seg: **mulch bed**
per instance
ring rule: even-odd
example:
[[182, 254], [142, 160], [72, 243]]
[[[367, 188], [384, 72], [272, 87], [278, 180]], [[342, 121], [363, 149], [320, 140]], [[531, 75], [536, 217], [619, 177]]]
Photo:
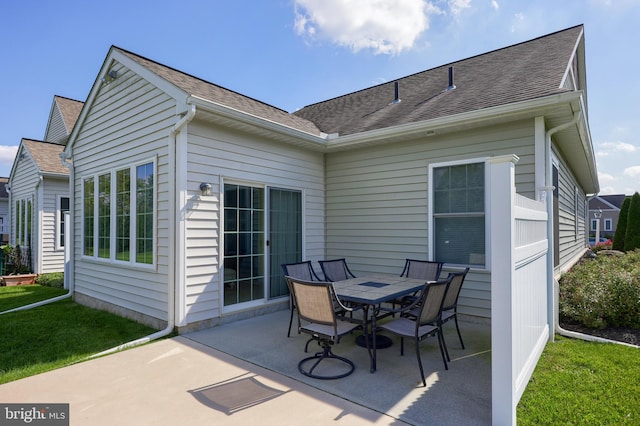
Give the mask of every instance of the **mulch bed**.
[[580, 324], [560, 321], [560, 324], [563, 329], [604, 338], [611, 340], [623, 342], [635, 345], [640, 345], [640, 329], [624, 328], [613, 328], [595, 329], [586, 327]]

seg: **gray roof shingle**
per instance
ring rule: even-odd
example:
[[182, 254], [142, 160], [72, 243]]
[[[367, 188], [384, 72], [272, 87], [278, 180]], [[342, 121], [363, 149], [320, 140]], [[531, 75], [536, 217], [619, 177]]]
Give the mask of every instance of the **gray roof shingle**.
[[84, 104], [83, 102], [55, 95], [54, 99], [58, 106], [67, 129], [67, 134], [71, 133], [80, 114]]
[[[293, 114], [315, 123], [324, 133], [346, 135], [468, 112], [542, 97], [566, 91], [561, 85], [579, 38], [583, 31], [583, 26], [579, 25], [562, 31], [508, 47], [455, 62], [398, 79], [400, 103], [393, 103], [395, 95], [395, 81], [379, 85], [302, 108]], [[453, 67], [455, 90], [448, 90], [449, 66]]]
[[115, 47], [124, 54], [156, 74], [187, 93], [228, 107], [314, 135], [319, 135], [320, 131], [313, 123], [304, 118], [290, 114], [283, 110], [225, 88], [158, 63], [123, 49]]
[[69, 175], [69, 169], [62, 164], [60, 156], [66, 146], [58, 144], [28, 139], [22, 139], [22, 145], [26, 148], [36, 164], [40, 173], [47, 173]]

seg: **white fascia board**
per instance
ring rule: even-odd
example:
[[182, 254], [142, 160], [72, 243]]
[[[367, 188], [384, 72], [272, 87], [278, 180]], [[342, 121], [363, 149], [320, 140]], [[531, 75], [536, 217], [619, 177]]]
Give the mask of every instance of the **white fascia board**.
[[555, 95], [488, 108], [448, 116], [369, 131], [341, 137], [333, 138], [326, 143], [329, 150], [337, 150], [349, 147], [362, 146], [392, 137], [405, 136], [426, 132], [432, 130], [436, 132], [448, 129], [482, 122], [488, 120], [510, 121], [516, 115], [527, 115], [533, 117], [540, 114], [543, 109], [559, 105], [573, 103], [580, 100], [581, 92], [567, 92]]
[[295, 138], [308, 143], [317, 148], [318, 147], [325, 148], [327, 134], [316, 135], [306, 132], [257, 116], [205, 99], [191, 95], [187, 101], [188, 104], [193, 104], [206, 111], [231, 119], [251, 125], [262, 128], [290, 137]]

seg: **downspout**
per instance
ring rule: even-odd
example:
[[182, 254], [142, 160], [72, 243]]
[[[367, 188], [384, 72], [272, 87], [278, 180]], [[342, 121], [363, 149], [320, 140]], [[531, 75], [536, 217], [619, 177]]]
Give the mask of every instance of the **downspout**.
[[[177, 202], [176, 201], [176, 154], [177, 136], [182, 128], [187, 124], [195, 117], [196, 109], [195, 105], [190, 105], [190, 109], [187, 112], [171, 129], [168, 145], [169, 181], [170, 186], [169, 191], [170, 196], [169, 201], [170, 220], [169, 241], [169, 247], [175, 247], [176, 235], [177, 230], [176, 225], [177, 214], [176, 209]], [[167, 298], [168, 302], [167, 311], [167, 325], [165, 329], [141, 338], [95, 354], [86, 359], [96, 358], [136, 346], [147, 343], [151, 341], [168, 335], [174, 331], [175, 323], [175, 304], [176, 294], [178, 289], [175, 283], [178, 281], [176, 261], [169, 262], [168, 285]]]
[[[48, 304], [69, 298], [72, 296], [74, 291], [72, 274], [68, 274], [65, 269], [64, 280], [64, 288], [68, 289], [67, 293], [56, 297], [37, 302], [1, 312], [0, 315], [8, 313], [31, 309]], [[60, 156], [62, 164], [70, 170], [70, 188], [73, 188], [73, 170], [72, 163], [67, 163], [68, 158], [62, 152]], [[69, 250], [70, 258], [70, 266], [73, 261], [73, 250]], [[73, 195], [73, 191], [70, 191], [70, 206], [71, 204]], [[40, 180], [36, 186], [37, 188], [42, 180], [42, 176], [40, 176]], [[72, 230], [74, 226], [69, 226], [68, 229]], [[71, 240], [71, 237], [66, 239]], [[65, 245], [65, 251], [66, 249], [66, 243]], [[71, 266], [69, 269], [73, 269]]]
[[563, 130], [577, 123], [583, 112], [577, 111], [569, 122], [564, 123], [547, 131], [545, 137], [545, 161], [546, 165], [545, 176], [545, 186], [547, 213], [547, 239], [548, 243], [547, 260], [547, 313], [548, 323], [552, 325], [552, 329], [549, 334], [549, 340], [554, 342], [554, 334], [553, 330], [557, 330], [559, 326], [556, 314], [558, 310], [556, 292], [557, 284], [554, 277], [554, 246], [553, 195], [554, 188], [552, 178], [552, 136], [559, 131]]

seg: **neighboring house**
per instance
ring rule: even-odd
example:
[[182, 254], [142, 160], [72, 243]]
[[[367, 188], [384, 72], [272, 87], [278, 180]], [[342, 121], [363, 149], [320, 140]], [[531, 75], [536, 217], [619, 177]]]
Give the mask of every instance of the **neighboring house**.
[[45, 133], [45, 141], [22, 139], [16, 155], [9, 179], [11, 218], [11, 243], [29, 249], [31, 267], [34, 273], [62, 272], [64, 268], [64, 212], [69, 210], [69, 169], [63, 165], [60, 156], [82, 108], [82, 102], [56, 96], [55, 95]]
[[587, 249], [587, 196], [599, 190], [588, 124], [583, 26], [576, 27], [429, 70], [303, 108], [293, 114], [116, 47], [110, 49], [62, 155], [72, 169], [73, 246], [69, 276], [76, 301], [107, 309], [158, 327], [175, 324], [183, 332], [289, 306], [280, 264], [301, 259], [346, 258], [356, 275], [371, 272], [400, 273], [406, 257], [445, 261], [445, 270], [472, 267], [460, 297], [459, 313], [491, 318], [491, 238], [502, 230], [488, 228], [488, 163], [492, 157], [516, 156], [515, 185], [519, 195], [552, 202], [554, 270], [556, 276], [576, 262]]
[[600, 236], [609, 239], [613, 239], [617, 225], [621, 206], [624, 200], [627, 196], [623, 194], [617, 194], [615, 195], [599, 195], [589, 199], [589, 211], [590, 235], [595, 236], [598, 220], [597, 216], [600, 215]]
[[9, 181], [9, 177], [0, 177], [0, 242], [3, 244], [7, 244], [9, 241], [10, 232], [9, 209], [9, 195], [7, 191], [6, 187]]

